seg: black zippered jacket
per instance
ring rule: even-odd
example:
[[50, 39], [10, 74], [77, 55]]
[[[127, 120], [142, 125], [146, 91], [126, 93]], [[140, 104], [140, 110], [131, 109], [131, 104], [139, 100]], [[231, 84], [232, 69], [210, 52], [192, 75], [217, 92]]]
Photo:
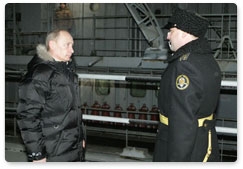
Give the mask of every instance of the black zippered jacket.
[[17, 109], [17, 120], [21, 133], [22, 138], [27, 150], [27, 153], [30, 160], [39, 160], [46, 157], [48, 161], [79, 161], [80, 157], [82, 142], [84, 138], [82, 127], [82, 117], [80, 104], [79, 87], [78, 78], [75, 72], [74, 62], [58, 62], [54, 61], [47, 51], [44, 45], [37, 45], [37, 53], [29, 63], [27, 72], [19, 86], [19, 103]]

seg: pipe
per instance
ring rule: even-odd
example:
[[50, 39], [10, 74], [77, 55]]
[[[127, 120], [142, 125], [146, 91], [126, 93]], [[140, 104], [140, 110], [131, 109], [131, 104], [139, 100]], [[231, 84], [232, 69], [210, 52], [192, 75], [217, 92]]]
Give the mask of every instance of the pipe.
[[[84, 114], [82, 115], [84, 120], [104, 121], [109, 122], [123, 123], [127, 124], [134, 123], [139, 123], [154, 124], [159, 123], [158, 121], [146, 120], [134, 119], [124, 118], [112, 117], [102, 116], [98, 116], [92, 115]], [[216, 126], [216, 129], [217, 133], [221, 133], [232, 134], [237, 135], [237, 128], [225, 127]], [[16, 115], [16, 108], [5, 108], [6, 114], [11, 115]]]
[[[142, 76], [134, 76], [116, 75], [98, 74], [85, 74], [79, 73], [78, 76], [81, 79], [97, 79], [110, 80], [127, 81], [136, 81], [153, 82], [159, 82], [161, 79], [161, 77]], [[237, 87], [237, 81], [231, 80], [222, 80], [221, 83], [221, 87]]]

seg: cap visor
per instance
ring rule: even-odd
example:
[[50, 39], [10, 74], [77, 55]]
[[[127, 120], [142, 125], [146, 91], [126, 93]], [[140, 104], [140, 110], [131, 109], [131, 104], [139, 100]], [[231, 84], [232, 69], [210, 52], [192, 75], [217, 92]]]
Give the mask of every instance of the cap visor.
[[169, 22], [162, 28], [165, 29], [169, 29], [175, 26], [174, 25], [174, 24], [170, 22]]

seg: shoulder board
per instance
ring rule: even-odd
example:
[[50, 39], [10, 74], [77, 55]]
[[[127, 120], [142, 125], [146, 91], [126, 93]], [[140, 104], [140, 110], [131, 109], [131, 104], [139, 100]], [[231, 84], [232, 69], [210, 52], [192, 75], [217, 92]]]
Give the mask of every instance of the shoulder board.
[[188, 60], [190, 53], [187, 53], [183, 55], [179, 58], [179, 61], [184, 61]]

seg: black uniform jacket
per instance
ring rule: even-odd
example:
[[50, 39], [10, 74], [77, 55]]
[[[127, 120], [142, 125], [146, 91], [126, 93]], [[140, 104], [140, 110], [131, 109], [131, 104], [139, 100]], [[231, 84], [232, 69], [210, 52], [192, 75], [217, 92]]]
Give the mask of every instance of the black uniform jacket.
[[84, 137], [81, 123], [82, 119], [80, 106], [79, 87], [77, 75], [74, 72], [74, 68], [71, 62], [68, 63], [64, 62], [55, 62], [48, 53], [43, 45], [39, 45], [37, 48], [37, 55], [35, 55], [28, 65], [28, 71], [19, 86], [19, 103], [17, 109], [18, 118], [17, 122], [21, 132], [22, 138], [27, 150], [28, 156], [30, 160], [38, 160], [46, 157], [48, 161], [78, 161], [80, 156], [81, 144]]
[[154, 156], [154, 161], [203, 161], [208, 147], [208, 132], [210, 128], [212, 132], [212, 153], [207, 161], [219, 161], [218, 142], [215, 127], [215, 120], [208, 121], [207, 127], [198, 127], [198, 119], [201, 118], [206, 117], [215, 112], [217, 105], [220, 91], [221, 81], [221, 73], [218, 65], [211, 53], [211, 49], [205, 38], [201, 39], [198, 39], [188, 43], [175, 52], [173, 56], [168, 59], [169, 63], [167, 68], [162, 76], [159, 93], [158, 104], [161, 114], [168, 118], [168, 125], [160, 123], [159, 126], [156, 140]]

